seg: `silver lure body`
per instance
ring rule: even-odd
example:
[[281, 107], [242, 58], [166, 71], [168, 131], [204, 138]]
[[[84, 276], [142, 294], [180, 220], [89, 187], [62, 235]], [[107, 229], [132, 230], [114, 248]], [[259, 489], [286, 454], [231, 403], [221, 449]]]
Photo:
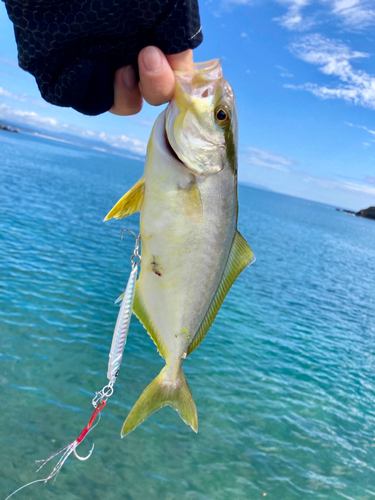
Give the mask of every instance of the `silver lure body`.
[[115, 382], [121, 365], [124, 349], [126, 344], [133, 308], [135, 288], [138, 271], [138, 264], [133, 264], [132, 268], [125, 291], [123, 297], [118, 316], [114, 330], [109, 358], [107, 377], [112, 386]]

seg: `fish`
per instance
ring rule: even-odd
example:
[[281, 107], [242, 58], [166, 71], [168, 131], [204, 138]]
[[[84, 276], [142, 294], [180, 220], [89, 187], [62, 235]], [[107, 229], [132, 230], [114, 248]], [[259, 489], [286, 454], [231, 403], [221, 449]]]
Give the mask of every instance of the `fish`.
[[188, 72], [175, 72], [175, 90], [173, 99], [156, 120], [148, 144], [143, 176], [116, 204], [103, 220], [120, 219], [140, 211], [141, 257], [141, 270], [136, 286], [133, 311], [145, 328], [165, 361], [165, 365], [157, 377], [146, 387], [126, 418], [121, 431], [121, 437], [126, 436], [154, 412], [167, 405], [171, 406], [194, 431], [198, 432], [198, 417], [195, 403], [182, 368], [182, 363], [202, 342], [213, 322], [230, 288], [240, 273], [255, 260], [253, 251], [237, 229], [238, 213], [238, 125], [236, 104], [233, 89], [223, 76], [221, 60], [215, 59], [207, 62], [195, 64], [195, 70]]

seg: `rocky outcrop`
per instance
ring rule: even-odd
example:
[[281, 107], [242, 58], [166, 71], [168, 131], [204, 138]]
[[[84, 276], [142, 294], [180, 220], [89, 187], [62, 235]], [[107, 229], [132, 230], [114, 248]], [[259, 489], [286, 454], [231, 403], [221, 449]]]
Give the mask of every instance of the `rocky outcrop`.
[[337, 209], [335, 210], [340, 211], [352, 215], [360, 217], [363, 217], [375, 220], [375, 207], [368, 207], [370, 208], [360, 210], [359, 212], [356, 212], [348, 210], [343, 210]]
[[19, 130], [17, 129], [13, 129], [13, 128], [9, 126], [3, 125], [0, 124], [0, 130], [2, 130], [15, 133], [19, 133]]
[[358, 212], [354, 214], [357, 216], [359, 216], [375, 220], [375, 208], [374, 206], [366, 209], [361, 210]]

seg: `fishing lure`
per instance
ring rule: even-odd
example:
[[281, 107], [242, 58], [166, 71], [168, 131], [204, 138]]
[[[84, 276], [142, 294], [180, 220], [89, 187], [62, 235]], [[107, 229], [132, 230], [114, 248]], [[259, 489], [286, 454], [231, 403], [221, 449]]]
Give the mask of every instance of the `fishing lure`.
[[46, 459], [35, 461], [41, 464], [36, 472], [38, 472], [52, 459], [60, 455], [62, 455], [50, 474], [46, 478], [33, 481], [19, 488], [9, 495], [5, 500], [7, 500], [15, 494], [28, 486], [37, 482], [42, 482], [46, 483], [57, 475], [68, 458], [73, 453], [77, 459], [84, 461], [90, 458], [94, 449], [94, 444], [86, 457], [81, 457], [77, 452], [77, 448], [85, 438], [98, 424], [100, 420], [100, 413], [106, 405], [108, 399], [114, 392], [113, 388], [119, 373], [130, 324], [133, 308], [135, 292], [135, 288], [138, 272], [138, 268], [141, 263], [141, 256], [139, 253], [139, 247], [141, 236], [128, 229], [121, 230], [121, 238], [123, 238], [123, 231], [131, 232], [136, 237], [136, 242], [133, 254], [131, 258], [132, 267], [125, 291], [116, 301], [116, 303], [122, 301], [114, 330], [109, 357], [107, 376], [109, 383], [96, 393], [92, 401], [94, 409], [93, 413], [87, 425], [76, 439], [72, 442], [58, 450]]
[[135, 287], [138, 271], [138, 267], [141, 261], [141, 257], [139, 254], [139, 247], [140, 235], [136, 236], [131, 230], [126, 229], [121, 231], [121, 237], [124, 230], [131, 232], [136, 238], [136, 245], [133, 254], [131, 258], [132, 268], [124, 294], [119, 297], [116, 302], [122, 300], [122, 301], [115, 328], [110, 352], [107, 376], [109, 380], [108, 387], [112, 387], [116, 380], [122, 360], [124, 348], [126, 343], [129, 326], [132, 314], [135, 292]]

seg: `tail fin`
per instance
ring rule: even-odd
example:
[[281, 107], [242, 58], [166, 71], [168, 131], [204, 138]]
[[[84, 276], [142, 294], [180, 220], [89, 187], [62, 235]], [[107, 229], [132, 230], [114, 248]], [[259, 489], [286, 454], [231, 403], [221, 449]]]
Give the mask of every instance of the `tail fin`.
[[167, 404], [177, 411], [184, 422], [190, 425], [192, 429], [196, 432], [198, 431], [198, 419], [196, 407], [184, 374], [181, 367], [176, 378], [172, 380], [168, 380], [167, 375], [167, 367], [164, 367], [157, 377], [155, 378], [143, 392], [138, 400], [130, 412], [123, 425], [121, 433], [121, 437], [125, 436], [135, 429], [139, 425], [150, 415]]

